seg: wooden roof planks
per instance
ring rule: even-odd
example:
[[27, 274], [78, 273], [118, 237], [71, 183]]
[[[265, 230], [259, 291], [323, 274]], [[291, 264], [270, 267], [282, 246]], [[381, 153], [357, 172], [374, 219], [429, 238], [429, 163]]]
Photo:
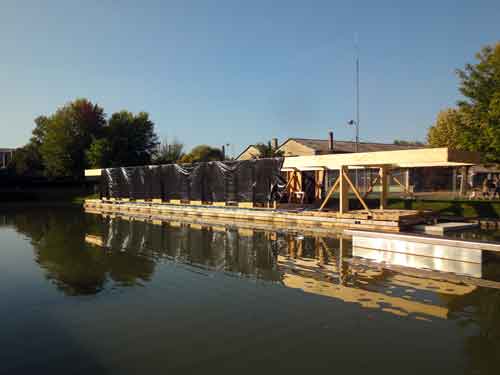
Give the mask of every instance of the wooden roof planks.
[[389, 151], [358, 153], [319, 155], [309, 156], [286, 157], [283, 166], [284, 171], [290, 169], [302, 170], [327, 169], [338, 169], [342, 166], [361, 167], [377, 167], [385, 165], [397, 168], [444, 166], [446, 167], [474, 165], [480, 162], [480, 153], [472, 152], [451, 150], [447, 148], [424, 148], [420, 149]]

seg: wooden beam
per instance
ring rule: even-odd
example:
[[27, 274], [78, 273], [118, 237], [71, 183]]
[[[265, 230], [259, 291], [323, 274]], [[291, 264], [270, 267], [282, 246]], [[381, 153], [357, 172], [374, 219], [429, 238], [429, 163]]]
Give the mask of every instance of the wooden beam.
[[322, 183], [319, 183], [319, 181], [323, 182], [324, 181], [324, 177], [325, 171], [323, 170], [317, 170], [313, 173], [315, 173], [315, 199], [317, 200], [321, 200], [322, 196], [322, 187], [323, 187]]
[[354, 193], [357, 198], [365, 209], [365, 210], [369, 211], [369, 209], [367, 205], [354, 185], [348, 176], [347, 173], [343, 172], [344, 174], [344, 176], [351, 189]]
[[363, 199], [366, 199], [371, 192], [372, 192], [374, 187], [377, 183], [380, 177], [380, 174], [376, 174], [378, 175], [372, 180], [368, 189], [364, 194], [363, 197]]
[[402, 187], [404, 192], [409, 196], [413, 195], [409, 191], [404, 184], [402, 184], [400, 180], [394, 176], [392, 176], [392, 178], [398, 185]]
[[288, 200], [289, 204], [292, 200], [294, 192], [298, 192], [302, 191], [302, 187], [301, 180], [301, 175], [299, 175], [300, 171], [296, 170], [295, 170], [291, 172], [291, 177], [288, 182], [291, 184], [287, 184], [288, 188], [289, 197]]
[[340, 176], [339, 176], [334, 183], [328, 192], [326, 196], [319, 209], [319, 211], [323, 211], [322, 210], [325, 206], [330, 198], [337, 189], [339, 185], [340, 181]]
[[471, 164], [475, 164], [479, 163], [479, 153], [449, 150], [448, 148], [425, 148], [421, 149], [417, 149], [356, 153], [289, 157], [284, 160], [283, 168], [296, 168], [300, 170], [313, 167], [324, 167], [328, 169], [338, 169], [342, 166], [348, 166], [353, 167], [358, 166], [362, 167], [388, 165], [395, 167], [443, 166]]
[[297, 170], [294, 170], [290, 172], [288, 170], [287, 174], [288, 180], [286, 186], [285, 185], [285, 190], [288, 190], [294, 178], [295, 172]]
[[389, 171], [388, 167], [384, 166], [380, 168], [381, 189], [380, 196], [380, 209], [382, 210], [387, 208], [387, 203], [388, 189], [389, 185], [388, 183]]
[[349, 185], [346, 178], [347, 167], [345, 166], [341, 166], [340, 171], [340, 176], [339, 174], [340, 181], [339, 185], [340, 185], [339, 209], [339, 213], [344, 214], [342, 213], [347, 213], [349, 210]]

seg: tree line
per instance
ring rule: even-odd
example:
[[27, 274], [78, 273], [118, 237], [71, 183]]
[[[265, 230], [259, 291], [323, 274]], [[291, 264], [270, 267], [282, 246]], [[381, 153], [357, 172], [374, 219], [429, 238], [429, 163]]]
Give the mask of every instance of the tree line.
[[453, 149], [481, 152], [484, 162], [500, 162], [500, 41], [495, 44], [483, 47], [476, 55], [477, 62], [473, 64], [466, 64], [465, 68], [456, 70], [459, 81], [459, 90], [463, 97], [454, 108], [448, 108], [441, 111], [438, 115], [435, 124], [429, 128], [427, 139], [429, 145], [435, 147], [449, 147]]
[[113, 113], [108, 119], [103, 108], [87, 99], [77, 99], [59, 108], [52, 114], [39, 116], [34, 120], [35, 124], [30, 141], [24, 146], [16, 150], [9, 166], [10, 173], [21, 176], [57, 178], [61, 177], [82, 178], [85, 169], [172, 163], [190, 163], [202, 161], [222, 160], [226, 157], [221, 149], [205, 145], [196, 146], [188, 153], [184, 152], [184, 145], [176, 140], [160, 142], [148, 113], [142, 112], [135, 114], [125, 110]]

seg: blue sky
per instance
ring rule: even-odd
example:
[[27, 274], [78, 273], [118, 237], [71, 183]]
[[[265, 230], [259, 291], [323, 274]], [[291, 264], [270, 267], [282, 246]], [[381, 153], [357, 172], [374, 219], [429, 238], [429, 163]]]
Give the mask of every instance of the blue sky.
[[0, 1], [0, 90], [1, 130], [0, 147], [20, 146], [28, 141], [35, 116], [52, 113], [58, 106], [78, 97], [86, 97], [104, 107], [108, 114], [121, 109], [149, 112], [160, 136], [180, 139], [188, 147], [202, 143], [218, 146], [230, 142], [232, 154], [237, 154], [245, 145], [277, 137], [282, 141], [288, 137], [326, 138], [328, 130], [333, 130], [336, 139], [353, 140], [353, 129], [345, 125], [354, 115], [354, 35], [358, 34], [361, 75], [361, 140], [391, 142], [395, 139], [424, 140], [427, 128], [431, 125], [440, 109], [454, 105], [459, 96], [454, 70], [471, 61], [481, 46], [500, 40], [500, 1], [469, 1], [271, 1], [92, 1]]

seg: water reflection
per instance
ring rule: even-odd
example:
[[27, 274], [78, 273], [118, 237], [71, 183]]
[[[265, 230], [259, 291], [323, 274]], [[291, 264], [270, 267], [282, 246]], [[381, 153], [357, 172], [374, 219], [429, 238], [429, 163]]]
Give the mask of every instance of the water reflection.
[[352, 242], [340, 233], [333, 233], [329, 236], [305, 235], [292, 231], [267, 231], [232, 225], [209, 225], [185, 218], [175, 221], [153, 221], [125, 215], [97, 215], [99, 233], [87, 234], [86, 242], [102, 249], [104, 253], [129, 253], [157, 260], [164, 259], [215, 272], [224, 272], [229, 275], [251, 277], [279, 283], [285, 286], [303, 290], [304, 292], [357, 304], [364, 308], [374, 309], [419, 320], [447, 319], [450, 312], [449, 302], [458, 297], [472, 293], [478, 286], [465, 283], [464, 279], [429, 273], [419, 274], [416, 270], [411, 274], [404, 274], [376, 264], [357, 263], [353, 257]]
[[17, 231], [29, 237], [35, 252], [35, 261], [44, 271], [45, 277], [53, 283], [59, 290], [69, 295], [85, 295], [98, 293], [107, 286], [124, 285], [134, 285], [150, 280], [153, 273], [155, 264], [152, 259], [140, 256], [140, 247], [136, 248], [132, 247], [126, 252], [114, 252], [106, 253], [94, 246], [89, 245], [85, 240], [86, 231], [100, 223], [98, 219], [87, 217], [83, 220], [79, 210], [69, 209], [55, 210], [51, 211], [41, 210], [19, 212], [9, 217], [9, 221], [4, 220], [5, 225], [13, 225]]
[[[205, 222], [187, 217], [161, 221], [93, 213], [83, 214], [79, 209], [25, 209], [0, 214], [0, 225], [14, 228], [32, 243], [26, 249], [47, 278], [58, 289], [48, 288], [66, 303], [81, 300], [69, 296], [99, 294], [99, 298], [84, 298], [86, 302], [68, 306], [64, 313], [54, 314], [64, 303], [54, 307], [53, 300], [35, 314], [18, 302], [18, 311], [25, 311], [25, 320], [36, 319], [34, 326], [47, 324], [47, 315], [62, 321], [70, 315], [70, 324], [63, 325], [70, 333], [63, 345], [76, 353], [83, 341], [90, 344], [85, 348], [94, 354], [105, 352], [98, 362], [111, 368], [107, 360], [125, 347], [138, 349], [137, 340], [148, 341], [147, 354], [135, 363], [143, 365], [165, 358], [165, 344], [173, 351], [180, 350], [167, 361], [173, 361], [184, 352], [189, 353], [188, 361], [205, 358], [203, 354], [214, 348], [214, 336], [235, 334], [232, 344], [246, 356], [249, 341], [255, 344], [253, 356], [262, 355], [260, 348], [271, 340], [275, 348], [288, 344], [301, 348], [292, 355], [309, 367], [314, 353], [326, 348], [321, 358], [340, 351], [377, 362], [384, 354], [374, 341], [388, 342], [391, 354], [399, 349], [417, 364], [413, 347], [405, 351], [404, 344], [419, 342], [422, 357], [439, 359], [460, 369], [465, 362], [464, 373], [496, 373], [500, 365], [500, 283], [500, 265], [495, 257], [482, 264], [482, 273], [490, 280], [477, 279], [374, 262], [353, 256], [352, 241], [340, 233], [307, 233], [296, 230], [252, 229], [252, 223]], [[9, 340], [16, 337], [24, 322], [19, 318], [18, 326], [5, 336]], [[214, 359], [227, 352], [227, 343], [222, 343]], [[38, 339], [63, 330], [48, 330], [41, 335], [32, 335]], [[23, 364], [25, 351], [13, 350]], [[3, 320], [17, 318], [5, 309]], [[310, 357], [300, 358], [303, 348], [308, 348]], [[212, 329], [210, 345], [206, 340], [206, 331]], [[120, 290], [119, 298], [105, 293]], [[26, 329], [23, 337], [32, 337], [31, 329]], [[83, 316], [88, 323], [78, 331]], [[121, 334], [121, 340], [128, 340], [123, 346], [115, 337]], [[194, 341], [199, 343], [198, 350], [191, 350]], [[148, 322], [143, 319], [143, 311], [148, 311]], [[260, 329], [257, 339], [252, 338], [254, 331]], [[129, 356], [126, 352], [119, 361], [126, 361]], [[100, 346], [102, 336], [110, 339]], [[72, 349], [70, 339], [77, 338]]]

